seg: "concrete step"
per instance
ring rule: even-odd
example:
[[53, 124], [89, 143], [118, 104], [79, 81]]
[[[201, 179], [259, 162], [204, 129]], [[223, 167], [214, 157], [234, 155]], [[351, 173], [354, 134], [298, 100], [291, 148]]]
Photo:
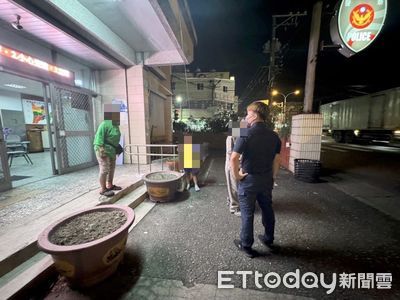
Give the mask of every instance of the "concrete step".
[[[79, 210], [99, 205], [112, 204], [127, 205], [134, 209], [135, 215], [135, 220], [133, 224], [129, 229], [129, 233], [156, 204], [148, 199], [147, 190], [142, 180], [136, 180], [133, 184], [131, 177], [127, 176], [117, 182], [125, 188], [109, 198], [98, 195], [98, 190], [92, 191], [73, 200], [58, 208], [44, 216], [35, 220], [34, 224], [20, 224], [13, 230], [7, 233], [5, 239], [15, 245], [8, 245], [0, 250], [0, 295], [0, 299], [19, 298], [29, 297], [29, 289], [37, 285], [45, 280], [57, 275], [51, 256], [39, 251], [36, 245], [37, 237], [44, 228], [66, 215]], [[212, 157], [207, 157], [202, 166], [202, 170], [199, 175], [199, 181], [204, 184], [207, 179], [210, 168], [213, 162]], [[13, 253], [13, 249], [18, 252]]]
[[[39, 251], [37, 253], [17, 266], [12, 270], [0, 278], [0, 299], [7, 299], [20, 295], [33, 286], [42, 281], [46, 278], [50, 278], [57, 275], [53, 263], [51, 256]], [[147, 192], [143, 182], [138, 182], [133, 185], [137, 187], [131, 193], [121, 193], [118, 197], [96, 204], [99, 205], [114, 203], [120, 205], [126, 205], [132, 207], [135, 212], [135, 219], [134, 223], [129, 230], [130, 232], [156, 204], [146, 199], [147, 199]], [[118, 201], [114, 199], [119, 198]]]
[[[137, 180], [134, 182], [129, 182], [125, 178], [126, 182], [118, 182], [125, 188], [117, 193], [112, 197], [108, 198], [103, 196], [99, 197], [98, 190], [91, 191], [81, 196], [66, 202], [62, 205], [38, 217], [33, 220], [29, 219], [13, 226], [0, 236], [2, 243], [0, 250], [0, 277], [9, 272], [22, 263], [35, 255], [39, 251], [36, 245], [36, 241], [38, 236], [48, 225], [73, 212], [110, 202], [114, 203], [137, 188], [144, 185], [142, 180]], [[107, 202], [103, 201], [107, 198]]]

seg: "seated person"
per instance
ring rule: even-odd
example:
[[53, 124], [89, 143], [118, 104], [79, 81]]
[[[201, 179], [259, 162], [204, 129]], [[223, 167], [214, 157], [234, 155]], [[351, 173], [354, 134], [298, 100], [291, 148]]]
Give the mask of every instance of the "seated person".
[[197, 176], [200, 170], [199, 168], [185, 168], [184, 171], [185, 171], [186, 181], [186, 189], [189, 190], [191, 186], [191, 181], [193, 180], [194, 185], [195, 189], [196, 192], [200, 191], [200, 189], [198, 185], [198, 180]]

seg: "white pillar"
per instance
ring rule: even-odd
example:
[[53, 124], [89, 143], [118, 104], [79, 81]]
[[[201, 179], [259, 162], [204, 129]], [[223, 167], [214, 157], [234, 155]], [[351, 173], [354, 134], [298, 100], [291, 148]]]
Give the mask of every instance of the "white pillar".
[[289, 164], [289, 170], [294, 173], [294, 159], [300, 158], [301, 159], [307, 159], [320, 160], [322, 127], [323, 119], [321, 114], [302, 114], [293, 116], [292, 120], [291, 139], [291, 144]]
[[[112, 103], [113, 98], [126, 101], [128, 105], [129, 122], [122, 123], [122, 116], [121, 121], [120, 129], [123, 136], [125, 145], [130, 143], [133, 144], [147, 144], [150, 142], [146, 130], [147, 128], [148, 118], [146, 118], [146, 109], [147, 101], [145, 98], [144, 88], [143, 65], [138, 65], [128, 69], [125, 78], [125, 70], [121, 69], [115, 70], [109, 70], [101, 71], [100, 76], [100, 89], [103, 99], [103, 103]], [[128, 155], [124, 155], [124, 163], [136, 163], [137, 161], [136, 157], [132, 156], [132, 162]], [[143, 164], [147, 163], [148, 159], [144, 156], [141, 156], [139, 162]], [[145, 150], [143, 147], [140, 152], [145, 154]], [[136, 150], [132, 148], [133, 152]]]

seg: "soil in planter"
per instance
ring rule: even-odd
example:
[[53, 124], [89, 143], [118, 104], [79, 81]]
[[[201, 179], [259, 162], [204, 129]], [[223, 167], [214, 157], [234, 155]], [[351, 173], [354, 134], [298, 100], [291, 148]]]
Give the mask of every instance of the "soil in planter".
[[125, 223], [127, 219], [123, 211], [116, 210], [111, 211], [98, 211], [92, 212], [78, 216], [56, 229], [50, 236], [50, 240], [53, 244], [69, 246], [72, 245], [77, 245], [93, 241], [101, 238], [117, 230]]
[[173, 174], [167, 173], [163, 173], [159, 172], [161, 173], [156, 173], [148, 175], [147, 178], [147, 179], [154, 180], [164, 181], [169, 180], [173, 180], [178, 178], [179, 177]]

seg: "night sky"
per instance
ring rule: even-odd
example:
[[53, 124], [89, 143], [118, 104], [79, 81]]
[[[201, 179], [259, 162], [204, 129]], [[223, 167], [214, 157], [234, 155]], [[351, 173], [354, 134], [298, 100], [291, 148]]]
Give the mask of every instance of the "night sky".
[[[187, 68], [193, 71], [198, 67], [203, 71], [209, 71], [213, 69], [220, 71], [228, 71], [236, 77], [236, 94], [241, 96], [259, 68], [268, 65], [268, 56], [263, 53], [263, 46], [271, 37], [272, 15], [307, 11], [308, 16], [298, 18], [298, 27], [278, 28], [277, 37], [282, 43], [287, 45], [283, 61], [285, 65], [282, 72], [278, 77], [274, 86], [284, 92], [288, 92], [296, 88], [304, 89], [309, 36], [313, 1], [261, 0], [187, 0], [191, 11], [198, 38], [194, 62]], [[397, 47], [400, 29], [400, 0], [388, 0], [388, 13], [383, 29], [375, 41], [366, 49], [350, 58], [345, 57], [333, 49], [323, 51], [319, 53], [316, 75], [315, 100], [323, 103], [364, 93], [377, 91], [388, 88], [400, 86], [400, 61]], [[336, 1], [327, 0], [324, 4], [321, 26], [321, 40], [330, 45], [329, 24]]]

